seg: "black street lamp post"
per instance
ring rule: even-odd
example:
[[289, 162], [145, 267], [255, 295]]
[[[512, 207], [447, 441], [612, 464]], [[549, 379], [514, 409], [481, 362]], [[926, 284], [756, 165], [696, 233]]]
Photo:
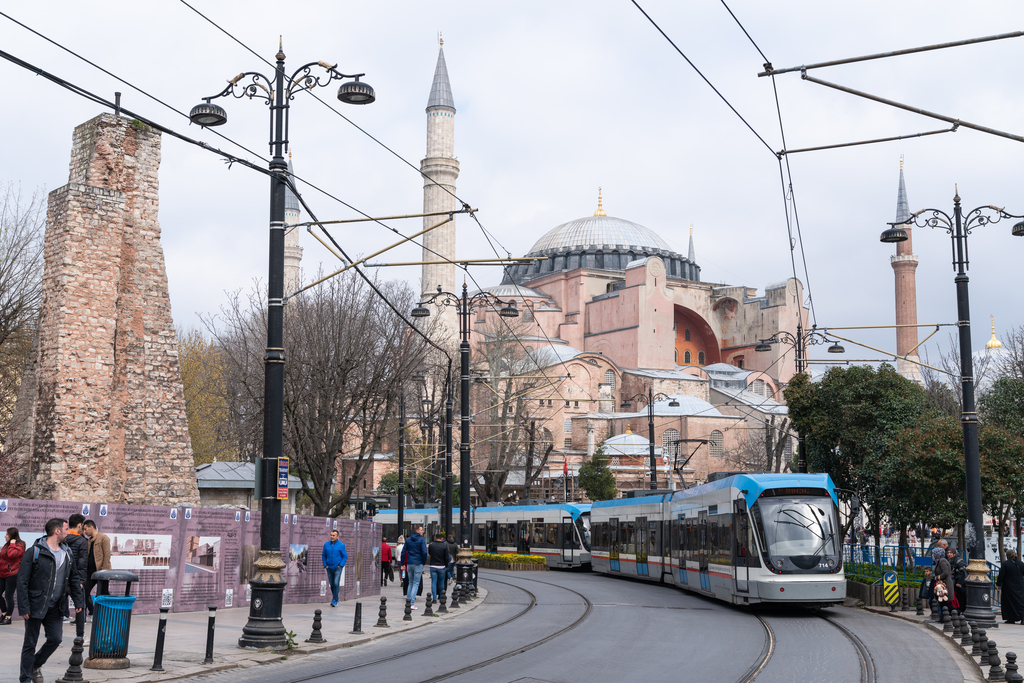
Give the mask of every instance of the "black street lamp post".
[[[880, 241], [886, 243], [905, 242], [909, 237], [902, 225], [914, 224], [919, 227], [942, 228], [952, 238], [952, 263], [955, 271], [961, 368], [962, 404], [961, 422], [963, 433], [966, 480], [967, 520], [966, 538], [970, 556], [966, 589], [967, 605], [964, 615], [968, 621], [975, 621], [981, 626], [990, 628], [996, 626], [995, 614], [991, 605], [990, 594], [991, 583], [985, 558], [983, 532], [983, 508], [978, 434], [979, 424], [976, 411], [970, 321], [968, 279], [969, 263], [967, 237], [976, 228], [1005, 219], [1024, 218], [991, 205], [978, 207], [963, 214], [959, 195], [955, 192], [953, 216], [937, 209], [923, 209], [914, 213], [905, 222], [893, 223], [881, 234]], [[1024, 236], [1024, 220], [1013, 225], [1011, 232], [1013, 236]]]
[[[797, 374], [803, 373], [807, 366], [806, 345], [825, 344], [831, 341], [819, 334], [814, 327], [804, 335], [802, 323], [798, 322], [796, 336], [783, 329], [767, 339], [762, 339], [754, 348], [755, 352], [770, 352], [773, 344], [782, 343], [793, 347], [795, 354], [795, 366]], [[797, 473], [807, 473], [806, 441], [803, 434], [798, 432], [798, 450]], [[828, 353], [844, 353], [845, 349], [836, 341], [828, 349]]]
[[658, 486], [657, 481], [657, 474], [655, 450], [654, 409], [654, 401], [657, 399], [670, 399], [669, 407], [677, 407], [681, 404], [672, 397], [661, 393], [652, 394], [652, 389], [649, 387], [647, 394], [641, 393], [627, 399], [623, 400], [620, 407], [627, 409], [631, 408], [631, 401], [645, 402], [648, 410], [649, 446], [650, 490], [657, 490]]
[[[469, 297], [466, 283], [463, 283], [461, 296], [441, 290], [416, 306], [411, 313], [412, 317], [423, 318], [430, 316], [430, 310], [425, 306], [432, 304], [443, 307], [452, 306], [456, 308], [460, 327], [460, 529], [461, 542], [457, 564], [457, 584], [464, 587], [469, 580], [467, 570], [471, 567], [470, 534], [470, 506], [471, 456], [469, 396], [470, 388], [470, 318], [473, 304], [496, 306], [503, 303], [499, 298], [483, 290]], [[506, 318], [519, 317], [519, 312], [513, 300], [499, 309], [499, 316]], [[445, 429], [450, 430], [451, 419]], [[445, 485], [450, 488], [450, 477]]]
[[[227, 87], [219, 93], [206, 98], [190, 112], [190, 121], [203, 127], [223, 125], [227, 120], [226, 110], [210, 101], [227, 96], [263, 99], [269, 106], [271, 118], [271, 138], [270, 231], [268, 293], [267, 347], [264, 360], [265, 366], [264, 423], [262, 472], [260, 550], [250, 583], [252, 594], [248, 621], [238, 642], [240, 647], [259, 649], [283, 649], [288, 642], [282, 619], [283, 594], [286, 580], [282, 575], [284, 565], [280, 551], [280, 501], [277, 497], [277, 475], [283, 440], [283, 386], [285, 355], [283, 347], [285, 193], [289, 181], [284, 153], [288, 144], [289, 101], [298, 93], [327, 85], [334, 80], [355, 79], [341, 84], [337, 96], [340, 101], [351, 104], [369, 104], [376, 98], [372, 87], [358, 80], [363, 74], [347, 75], [323, 61], [306, 64], [287, 77], [285, 70], [285, 54], [279, 45], [273, 78], [254, 72], [245, 72], [229, 80]], [[312, 68], [322, 66], [327, 75], [312, 75]]]

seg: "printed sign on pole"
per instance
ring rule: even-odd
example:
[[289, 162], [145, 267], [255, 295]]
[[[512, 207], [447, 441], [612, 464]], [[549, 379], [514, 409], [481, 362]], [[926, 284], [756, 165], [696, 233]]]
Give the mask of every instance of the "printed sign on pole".
[[286, 457], [280, 457], [278, 460], [278, 491], [277, 498], [285, 501], [288, 497], [289, 471], [289, 459]]
[[883, 596], [886, 603], [890, 605], [890, 608], [894, 610], [900, 599], [900, 595], [898, 583], [898, 574], [894, 571], [886, 571], [883, 576]]

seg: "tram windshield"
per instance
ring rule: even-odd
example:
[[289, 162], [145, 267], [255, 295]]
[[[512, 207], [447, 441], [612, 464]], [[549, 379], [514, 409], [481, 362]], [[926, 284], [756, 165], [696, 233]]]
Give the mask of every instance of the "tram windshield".
[[589, 514], [581, 514], [575, 521], [575, 523], [579, 536], [583, 541], [583, 545], [587, 551], [591, 551], [591, 543], [590, 520]]
[[833, 501], [827, 497], [762, 497], [757, 502], [768, 552], [773, 557], [788, 557], [799, 567], [809, 569], [818, 564], [817, 558], [837, 555], [836, 524]]

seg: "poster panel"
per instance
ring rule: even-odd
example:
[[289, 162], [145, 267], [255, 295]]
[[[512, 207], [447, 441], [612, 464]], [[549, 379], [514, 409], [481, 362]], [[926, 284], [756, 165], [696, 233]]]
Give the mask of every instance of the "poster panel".
[[182, 552], [177, 556], [178, 574], [177, 598], [174, 611], [190, 611], [201, 610], [213, 605], [223, 609], [229, 601], [234, 605], [234, 595], [240, 567], [241, 551], [241, 522], [236, 520], [236, 510], [195, 508], [185, 510], [182, 519]]
[[322, 557], [323, 544], [329, 540], [329, 526], [325, 518], [302, 515], [293, 515], [291, 524], [292, 534], [290, 540], [285, 574], [288, 581], [285, 593], [285, 601], [289, 603], [308, 603], [329, 602], [331, 594], [328, 585]]

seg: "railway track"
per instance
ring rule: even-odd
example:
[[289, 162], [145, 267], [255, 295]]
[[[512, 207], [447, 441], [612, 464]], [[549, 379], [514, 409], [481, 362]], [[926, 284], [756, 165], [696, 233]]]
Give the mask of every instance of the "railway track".
[[751, 683], [764, 668], [768, 663], [775, 649], [776, 640], [774, 632], [766, 620], [759, 615], [752, 614], [761, 624], [765, 633], [765, 643], [759, 659], [747, 670], [739, 680], [739, 683]]
[[[552, 634], [474, 664], [424, 680], [420, 683], [435, 683], [479, 669], [528, 651], [553, 640], [574, 629], [589, 617], [593, 608], [591, 601], [582, 594], [574, 590], [543, 581], [517, 577], [516, 581], [528, 581], [558, 588], [572, 593], [580, 597], [586, 607], [584, 614], [567, 626]], [[537, 606], [537, 596], [531, 591], [519, 585], [491, 578], [481, 574], [480, 580], [506, 585], [524, 592], [529, 596], [530, 601], [522, 611], [498, 623], [444, 640], [433, 642], [432, 647], [441, 646], [459, 641], [497, 629], [523, 617]], [[422, 655], [423, 649], [418, 647], [369, 661], [318, 672], [314, 674], [292, 679], [288, 679], [288, 683], [302, 683], [368, 667], [413, 655]]]
[[826, 621], [836, 628], [853, 644], [859, 658], [861, 670], [861, 683], [876, 683], [876, 674], [874, 664], [869, 651], [862, 641], [851, 631], [833, 619], [820, 613], [818, 616]]

